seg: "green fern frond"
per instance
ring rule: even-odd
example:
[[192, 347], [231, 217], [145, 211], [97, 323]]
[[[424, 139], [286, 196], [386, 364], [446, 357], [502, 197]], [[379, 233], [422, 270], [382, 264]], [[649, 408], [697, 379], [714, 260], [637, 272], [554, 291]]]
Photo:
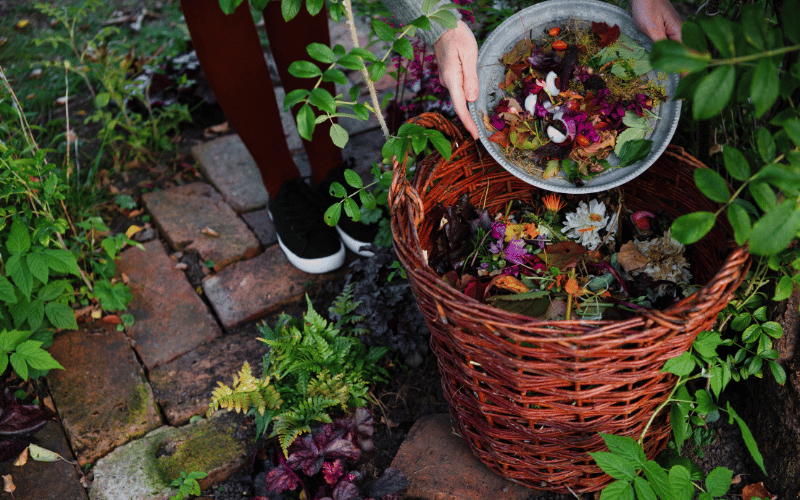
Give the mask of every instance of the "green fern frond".
[[321, 396], [332, 402], [341, 406], [343, 411], [347, 411], [351, 388], [344, 380], [343, 374], [338, 374], [332, 377], [329, 372], [326, 370], [308, 382], [307, 395], [312, 398]]
[[223, 408], [229, 411], [233, 408], [238, 414], [253, 406], [262, 416], [267, 409], [276, 409], [281, 406], [282, 401], [276, 388], [270, 385], [270, 378], [259, 379], [253, 376], [249, 363], [245, 362], [242, 367], [238, 376], [234, 376], [232, 387], [225, 386], [222, 382], [218, 382], [218, 387], [214, 389], [207, 413], [209, 415], [218, 409]]
[[277, 415], [274, 419], [273, 435], [277, 435], [284, 451], [284, 455], [288, 456], [288, 448], [295, 439], [304, 432], [311, 432], [312, 423], [331, 423], [332, 420], [326, 409], [337, 404], [335, 400], [321, 396], [314, 396], [300, 402], [296, 409], [283, 412]]

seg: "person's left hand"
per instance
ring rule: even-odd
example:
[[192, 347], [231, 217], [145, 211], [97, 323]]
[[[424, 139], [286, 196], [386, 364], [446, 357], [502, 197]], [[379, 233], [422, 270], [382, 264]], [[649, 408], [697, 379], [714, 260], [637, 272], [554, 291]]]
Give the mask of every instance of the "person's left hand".
[[463, 21], [459, 20], [457, 27], [446, 31], [433, 46], [439, 68], [439, 76], [442, 83], [449, 91], [455, 112], [473, 138], [477, 139], [479, 135], [477, 127], [470, 114], [467, 105], [467, 101], [474, 102], [479, 96], [479, 86], [477, 72], [477, 58], [478, 50], [477, 43], [471, 30]]
[[635, 23], [640, 30], [647, 35], [654, 41], [667, 38], [681, 42], [681, 30], [682, 20], [669, 0], [631, 0], [631, 5], [632, 13]]

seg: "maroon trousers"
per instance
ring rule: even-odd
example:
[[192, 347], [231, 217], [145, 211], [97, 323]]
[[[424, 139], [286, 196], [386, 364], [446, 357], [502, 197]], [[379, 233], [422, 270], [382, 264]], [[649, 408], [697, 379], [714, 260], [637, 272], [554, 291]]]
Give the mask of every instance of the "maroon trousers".
[[[264, 184], [271, 197], [276, 197], [283, 182], [300, 176], [289, 150], [283, 130], [280, 115], [283, 104], [277, 102], [257, 31], [246, 0], [230, 16], [223, 13], [217, 0], [181, 0], [181, 5], [194, 47], [207, 80], [229, 122], [238, 134], [259, 168]], [[312, 17], [303, 7], [297, 16], [287, 24], [280, 13], [280, 1], [269, 1], [263, 13], [271, 50], [277, 65], [281, 81], [287, 94], [293, 90], [301, 88], [312, 89], [317, 80], [296, 78], [288, 73], [289, 64], [296, 60], [310, 60], [305, 48], [309, 43], [316, 42], [330, 45], [326, 9]], [[341, 150], [332, 143], [329, 134], [330, 126], [327, 122], [316, 126], [311, 142], [303, 140], [314, 180], [318, 184], [324, 180], [330, 170], [342, 162]], [[324, 83], [323, 88], [336, 95], [333, 83]], [[295, 116], [300, 106], [296, 106], [292, 111]]]

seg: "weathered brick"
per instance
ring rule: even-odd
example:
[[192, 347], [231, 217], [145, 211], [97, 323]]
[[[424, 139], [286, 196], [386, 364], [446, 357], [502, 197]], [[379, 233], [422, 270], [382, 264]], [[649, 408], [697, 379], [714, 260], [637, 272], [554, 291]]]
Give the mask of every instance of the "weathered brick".
[[171, 425], [181, 425], [187, 423], [192, 416], [204, 414], [208, 408], [212, 391], [217, 387], [217, 381], [230, 385], [234, 375], [238, 374], [243, 362], [247, 361], [253, 369], [254, 373], [260, 373], [262, 357], [267, 351], [266, 345], [258, 340], [259, 333], [254, 325], [249, 325], [242, 330], [232, 335], [225, 335], [200, 346], [184, 355], [149, 372], [149, 377], [156, 400]]
[[155, 222], [170, 245], [174, 250], [189, 249], [196, 249], [204, 260], [214, 261], [214, 269], [219, 270], [233, 262], [254, 257], [261, 251], [257, 238], [211, 185], [199, 181], [166, 190], [143, 194], [143, 199]]
[[127, 275], [133, 299], [127, 311], [134, 316], [134, 324], [126, 328], [126, 334], [133, 339], [134, 347], [149, 370], [173, 359], [222, 334], [220, 328], [205, 304], [188, 282], [182, 270], [175, 269], [176, 263], [169, 258], [161, 242], [155, 240], [144, 244], [145, 250], [131, 248], [124, 251], [117, 265], [118, 272]]
[[477, 459], [463, 440], [453, 433], [448, 414], [423, 416], [414, 424], [391, 465], [401, 470], [411, 481], [405, 496], [427, 500], [481, 500], [499, 498], [506, 500], [526, 500], [534, 492], [497, 475]]
[[151, 388], [145, 377], [126, 336], [113, 326], [102, 323], [92, 323], [77, 331], [63, 332], [56, 337], [50, 353], [66, 370], [51, 370], [47, 377], [52, 396], [61, 418], [64, 428], [80, 464], [92, 463], [116, 447], [139, 437], [162, 424], [156, 409]]
[[274, 244], [277, 242], [277, 238], [274, 224], [270, 218], [267, 209], [266, 208], [242, 214], [243, 219], [253, 231], [261, 243], [265, 248]]
[[205, 294], [223, 325], [229, 328], [244, 322], [255, 320], [279, 309], [287, 303], [300, 300], [306, 292], [307, 287], [342, 276], [347, 267], [327, 274], [308, 274], [297, 269], [289, 262], [278, 245], [274, 245], [256, 258], [240, 262], [205, 280], [202, 285]]
[[257, 209], [265, 206], [269, 198], [257, 166], [237, 134], [230, 134], [193, 147], [192, 153], [209, 181], [216, 187], [230, 206], [237, 212], [241, 213]]

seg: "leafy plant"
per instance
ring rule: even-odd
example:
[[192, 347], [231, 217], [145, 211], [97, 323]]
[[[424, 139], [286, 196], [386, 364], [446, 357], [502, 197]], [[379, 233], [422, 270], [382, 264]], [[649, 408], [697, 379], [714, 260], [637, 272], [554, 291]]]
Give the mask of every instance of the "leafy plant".
[[202, 493], [198, 480], [207, 477], [208, 473], [200, 471], [196, 471], [189, 473], [181, 470], [180, 476], [172, 481], [170, 486], [178, 488], [178, 492], [170, 497], [170, 500], [183, 500], [192, 495], [198, 496]]
[[288, 451], [286, 458], [274, 449], [264, 464], [264, 471], [255, 478], [257, 500], [267, 499], [269, 494], [279, 494], [289, 491], [301, 490], [301, 497], [325, 500], [354, 500], [366, 497], [383, 500], [394, 500], [398, 491], [408, 486], [409, 481], [398, 469], [388, 468], [381, 477], [368, 484], [364, 479], [364, 473], [356, 467], [372, 454], [374, 447], [371, 437], [373, 433], [373, 422], [371, 414], [364, 407], [358, 407], [348, 416], [315, 427], [307, 434], [293, 442]]
[[703, 472], [699, 468], [686, 466], [682, 464], [672, 464], [667, 470], [654, 460], [647, 460], [643, 448], [632, 438], [600, 433], [610, 451], [589, 453], [603, 471], [617, 481], [603, 489], [600, 500], [628, 499], [651, 500], [657, 497], [662, 500], [691, 499], [695, 497], [696, 490], [700, 491], [699, 500], [707, 500], [723, 497], [727, 494], [733, 474], [728, 468], [717, 467], [704, 477]]
[[2, 329], [0, 333], [0, 375], [6, 370], [9, 364], [20, 378], [26, 380], [46, 375], [50, 369], [64, 369], [49, 353], [42, 348], [45, 342], [51, 343], [51, 338], [45, 333], [38, 338], [33, 336], [33, 332], [27, 331], [8, 330]]
[[45, 425], [47, 420], [56, 417], [54, 413], [45, 407], [33, 405], [21, 405], [7, 387], [0, 397], [0, 462], [10, 460], [27, 447], [30, 441], [30, 435]]
[[249, 364], [245, 363], [231, 388], [221, 383], [213, 393], [208, 413], [220, 408], [233, 409], [240, 412], [251, 408], [257, 424], [257, 434], [262, 435], [272, 425], [271, 436], [278, 436], [284, 453], [298, 435], [310, 431], [314, 422], [332, 423], [331, 413], [342, 412], [367, 404], [369, 387], [389, 374], [377, 363], [389, 349], [380, 347], [368, 348], [349, 333], [352, 326], [340, 323], [329, 323], [313, 309], [308, 299], [308, 309], [301, 321], [285, 314], [281, 316], [274, 330], [265, 324], [260, 327], [262, 339], [271, 349], [264, 357], [262, 378], [258, 379], [252, 375]]

